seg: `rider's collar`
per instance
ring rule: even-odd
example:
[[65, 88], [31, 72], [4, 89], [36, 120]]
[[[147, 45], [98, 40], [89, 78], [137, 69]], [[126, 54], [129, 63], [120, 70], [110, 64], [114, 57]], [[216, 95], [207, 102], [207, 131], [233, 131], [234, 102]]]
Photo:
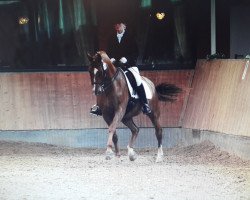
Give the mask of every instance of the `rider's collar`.
[[119, 38], [123, 37], [123, 36], [125, 32], [125, 31], [124, 29], [122, 33], [117, 33], [117, 36], [118, 38], [121, 37]]

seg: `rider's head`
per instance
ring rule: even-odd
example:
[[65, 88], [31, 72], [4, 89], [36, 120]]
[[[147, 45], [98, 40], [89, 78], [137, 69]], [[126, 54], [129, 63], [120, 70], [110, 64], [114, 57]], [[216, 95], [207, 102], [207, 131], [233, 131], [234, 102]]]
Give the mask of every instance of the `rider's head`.
[[123, 22], [119, 22], [115, 24], [114, 27], [117, 33], [119, 33], [119, 34], [125, 31], [126, 27], [126, 26]]

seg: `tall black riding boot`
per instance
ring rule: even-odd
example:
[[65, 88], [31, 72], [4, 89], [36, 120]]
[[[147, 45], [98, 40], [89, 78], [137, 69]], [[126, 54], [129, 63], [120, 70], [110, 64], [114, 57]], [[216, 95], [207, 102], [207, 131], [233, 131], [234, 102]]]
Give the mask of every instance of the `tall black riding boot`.
[[142, 105], [142, 112], [145, 114], [150, 114], [151, 112], [151, 110], [149, 106], [148, 101], [146, 97], [145, 91], [143, 86], [142, 84], [139, 86], [137, 86], [137, 92], [139, 96], [140, 101]]
[[98, 116], [101, 116], [102, 114], [102, 112], [99, 106], [97, 105], [93, 105], [90, 111], [90, 114]]

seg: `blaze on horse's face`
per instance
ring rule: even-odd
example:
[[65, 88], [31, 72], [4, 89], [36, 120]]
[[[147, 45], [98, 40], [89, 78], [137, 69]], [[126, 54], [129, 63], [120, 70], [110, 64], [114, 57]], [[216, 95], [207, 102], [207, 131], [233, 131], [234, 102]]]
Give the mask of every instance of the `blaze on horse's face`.
[[97, 94], [100, 89], [100, 85], [104, 76], [106, 67], [104, 67], [105, 63], [102, 62], [101, 54], [97, 53], [93, 56], [89, 55], [88, 56], [90, 63], [90, 65], [88, 69], [88, 70], [90, 74], [91, 84], [93, 87], [92, 91], [96, 94]]

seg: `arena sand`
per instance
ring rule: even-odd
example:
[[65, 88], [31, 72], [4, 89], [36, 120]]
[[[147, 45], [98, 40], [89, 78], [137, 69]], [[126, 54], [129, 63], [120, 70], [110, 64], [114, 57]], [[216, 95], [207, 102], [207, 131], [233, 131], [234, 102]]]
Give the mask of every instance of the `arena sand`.
[[204, 200], [250, 200], [250, 162], [229, 154], [218, 149], [212, 144], [208, 142], [186, 147], [168, 149], [164, 149], [165, 157], [163, 163], [155, 163], [157, 149], [136, 149], [138, 156], [137, 160], [133, 162], [129, 161], [125, 150], [122, 150], [122, 157], [109, 160], [105, 160], [104, 153], [105, 149], [74, 149], [43, 144], [31, 143], [0, 141], [0, 200], [115, 200]]

